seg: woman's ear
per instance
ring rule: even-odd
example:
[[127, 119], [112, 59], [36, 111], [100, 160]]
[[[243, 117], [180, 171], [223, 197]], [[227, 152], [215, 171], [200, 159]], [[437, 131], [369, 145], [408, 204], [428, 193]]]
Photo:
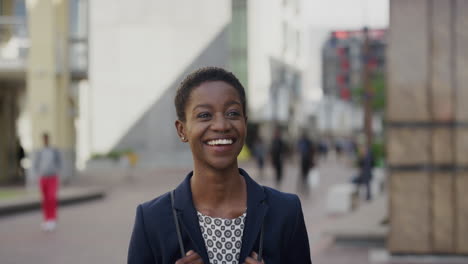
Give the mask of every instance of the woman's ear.
[[181, 120], [176, 120], [175, 123], [176, 130], [178, 135], [182, 142], [187, 142], [188, 140], [185, 133], [185, 126], [184, 122], [180, 121]]

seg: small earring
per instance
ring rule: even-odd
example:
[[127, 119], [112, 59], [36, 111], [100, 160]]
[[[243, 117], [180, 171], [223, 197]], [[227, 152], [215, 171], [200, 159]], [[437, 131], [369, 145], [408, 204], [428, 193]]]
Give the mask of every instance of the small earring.
[[181, 138], [182, 141], [185, 141], [185, 137], [183, 135]]

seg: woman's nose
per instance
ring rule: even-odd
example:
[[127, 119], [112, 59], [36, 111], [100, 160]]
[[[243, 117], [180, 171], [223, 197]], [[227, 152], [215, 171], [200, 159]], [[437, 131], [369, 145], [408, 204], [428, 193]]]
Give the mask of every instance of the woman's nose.
[[223, 115], [217, 115], [213, 120], [212, 129], [218, 132], [225, 133], [230, 130], [230, 124], [228, 119]]

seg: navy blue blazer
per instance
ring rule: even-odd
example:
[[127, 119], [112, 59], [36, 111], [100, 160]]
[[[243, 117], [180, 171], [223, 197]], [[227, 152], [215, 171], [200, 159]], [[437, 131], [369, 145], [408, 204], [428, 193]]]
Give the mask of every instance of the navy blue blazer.
[[[263, 187], [258, 184], [243, 170], [239, 169], [240, 173], [245, 179], [247, 186], [247, 210], [246, 221], [243, 234], [239, 263], [243, 263], [247, 257], [254, 251], [258, 253], [259, 245], [260, 230], [263, 222], [264, 228], [263, 257], [266, 264], [305, 263], [311, 263], [308, 237], [300, 201], [297, 195], [280, 192], [268, 187]], [[136, 218], [130, 242], [127, 263], [132, 264], [175, 263], [181, 256], [171, 204], [170, 192], [137, 206]], [[183, 242], [186, 251], [193, 250], [201, 256], [205, 264], [210, 264], [202, 233], [200, 229], [196, 210], [193, 204], [190, 184], [191, 172], [175, 190], [174, 206], [179, 218]]]

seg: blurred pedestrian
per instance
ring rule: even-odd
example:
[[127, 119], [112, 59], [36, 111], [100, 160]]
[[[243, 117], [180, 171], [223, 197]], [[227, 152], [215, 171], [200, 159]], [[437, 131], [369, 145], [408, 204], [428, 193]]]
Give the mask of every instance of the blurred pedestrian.
[[34, 170], [40, 178], [40, 188], [42, 195], [42, 208], [44, 221], [42, 224], [43, 231], [51, 231], [55, 229], [57, 224], [57, 193], [59, 182], [59, 173], [62, 165], [60, 154], [58, 150], [50, 145], [49, 133], [44, 133], [42, 138], [44, 146], [39, 150], [35, 156], [34, 165]]
[[310, 169], [313, 169], [315, 166], [315, 147], [313, 143], [308, 137], [305, 131], [303, 133], [299, 140], [298, 139], [297, 147], [300, 155], [301, 171], [301, 179], [304, 186], [307, 182], [307, 177]]
[[340, 139], [337, 139], [335, 142], [335, 147], [336, 157], [339, 158], [340, 158], [343, 152], [343, 145]]
[[16, 176], [19, 181], [24, 181], [25, 179], [25, 171], [22, 165], [22, 161], [25, 157], [25, 153], [24, 148], [23, 148], [19, 139], [18, 137], [16, 140], [16, 167], [17, 171]]
[[372, 198], [371, 188], [370, 187], [372, 179], [372, 173], [375, 163], [373, 155], [371, 150], [364, 146], [358, 146], [358, 154], [357, 165], [359, 170], [358, 173], [352, 180], [353, 183], [356, 184], [359, 193], [359, 187], [363, 185], [366, 187], [366, 200], [371, 200]]
[[265, 151], [265, 146], [263, 141], [260, 135], [257, 135], [253, 144], [253, 153], [257, 163], [259, 177], [262, 178], [263, 178], [264, 163], [266, 150]]
[[356, 139], [352, 138], [350, 140], [350, 153], [351, 157], [355, 158], [358, 154], [358, 146], [356, 142]]
[[311, 264], [307, 231], [299, 199], [296, 195], [283, 193], [258, 184], [243, 170], [239, 168], [237, 158], [244, 145], [247, 128], [246, 103], [245, 91], [242, 85], [232, 73], [216, 67], [206, 67], [193, 72], [184, 79], [176, 92], [175, 105], [177, 114], [176, 129], [181, 141], [189, 144], [192, 153], [194, 168], [176, 189], [138, 206], [134, 227], [129, 246], [128, 264], [153, 263], [247, 263], [251, 264], [270, 263], [296, 263]]
[[271, 159], [275, 172], [275, 181], [278, 186], [281, 183], [283, 175], [283, 168], [284, 156], [286, 151], [286, 147], [281, 135], [281, 131], [280, 128], [276, 128], [273, 140], [272, 139], [271, 150]]
[[328, 147], [327, 142], [323, 139], [321, 139], [318, 144], [318, 150], [320, 154], [320, 157], [324, 160], [326, 160], [328, 153]]
[[126, 179], [131, 182], [135, 180], [135, 171], [138, 161], [139, 158], [137, 154], [133, 151], [127, 151], [124, 156], [125, 158], [127, 171], [127, 175]]

